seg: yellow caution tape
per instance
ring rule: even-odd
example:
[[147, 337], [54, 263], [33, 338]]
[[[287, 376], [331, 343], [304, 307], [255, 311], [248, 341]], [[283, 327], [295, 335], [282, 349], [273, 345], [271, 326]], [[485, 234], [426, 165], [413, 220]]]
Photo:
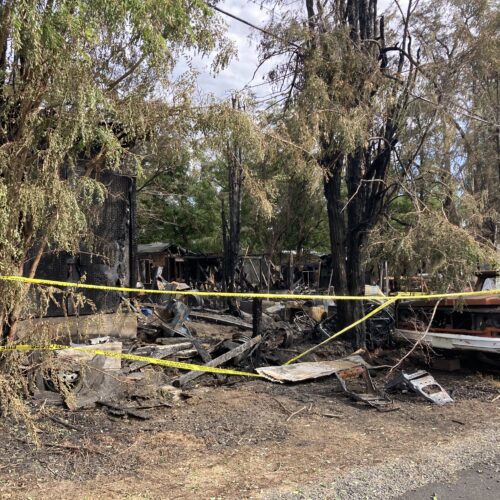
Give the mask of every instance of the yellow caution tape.
[[[426, 294], [415, 296], [410, 296], [406, 293], [399, 293], [394, 296], [346, 296], [324, 295], [276, 294], [254, 293], [208, 292], [193, 290], [186, 291], [164, 290], [152, 290], [136, 288], [117, 287], [82, 283], [75, 283], [15, 276], [0, 276], [0, 280], [52, 286], [103, 290], [108, 291], [178, 295], [207, 296], [243, 298], [287, 299], [300, 300], [365, 300], [386, 301], [363, 317], [342, 329], [315, 346], [288, 360], [284, 365], [289, 365], [367, 320], [369, 318], [398, 300], [408, 300], [416, 298], [426, 300], [430, 299], [478, 296], [489, 294], [500, 294], [500, 289], [475, 292], [465, 292], [438, 294]], [[161, 359], [122, 353], [115, 353], [83, 347], [75, 347], [59, 345], [37, 346], [19, 344], [14, 346], [0, 346], [0, 351], [13, 350], [27, 351], [32, 350], [41, 350], [82, 349], [88, 352], [101, 355], [139, 361], [191, 371], [200, 371], [219, 374], [234, 375], [262, 378], [260, 375], [252, 373], [172, 361]]]
[[300, 354], [288, 360], [284, 365], [288, 365], [298, 360], [304, 356], [314, 351], [321, 346], [340, 336], [341, 335], [367, 320], [369, 318], [385, 308], [386, 308], [395, 302], [398, 298], [392, 298], [374, 309], [363, 317], [357, 320], [329, 337], [323, 341]]
[[204, 365], [199, 365], [156, 358], [123, 353], [112, 352], [104, 350], [90, 348], [87, 346], [70, 346], [53, 344], [45, 345], [40, 345], [16, 344], [18, 345], [0, 346], [0, 352], [5, 351], [25, 351], [48, 350], [63, 350], [67, 349], [78, 350], [82, 350], [88, 353], [92, 354], [137, 361], [180, 369], [180, 370], [197, 371], [217, 374], [263, 378], [258, 374], [228, 369], [212, 367]]
[[240, 298], [284, 299], [309, 300], [384, 300], [384, 296], [344, 296], [293, 294], [250, 293], [236, 292], [209, 292], [194, 290], [163, 290], [109, 286], [80, 283], [65, 282], [59, 281], [24, 277], [20, 276], [0, 276], [0, 280], [21, 282], [26, 283], [62, 287], [111, 291], [127, 293], [156, 294], [177, 295]]
[[[403, 292], [393, 296], [383, 296], [379, 295], [369, 296], [347, 296], [308, 294], [289, 294], [226, 292], [210, 292], [194, 290], [185, 290], [181, 291], [173, 290], [159, 290], [98, 285], [83, 283], [67, 282], [52, 280], [22, 277], [24, 276], [0, 276], [0, 280], [52, 286], [110, 291], [130, 293], [178, 295], [195, 296], [206, 296], [236, 298], [288, 299], [293, 300], [354, 300], [393, 301], [393, 299], [404, 300], [408, 300], [415, 297], [409, 296]], [[500, 289], [496, 289], [485, 291], [418, 295], [416, 298], [421, 299], [447, 298], [469, 296], [479, 296], [487, 294], [500, 294]]]
[[491, 289], [491, 290], [468, 292], [444, 293], [440, 294], [436, 293], [408, 296], [403, 292], [398, 294], [394, 296], [399, 300], [410, 300], [414, 299], [419, 300], [421, 299], [426, 300], [432, 299], [451, 298], [467, 297], [482, 296], [487, 295], [500, 294], [500, 289]]

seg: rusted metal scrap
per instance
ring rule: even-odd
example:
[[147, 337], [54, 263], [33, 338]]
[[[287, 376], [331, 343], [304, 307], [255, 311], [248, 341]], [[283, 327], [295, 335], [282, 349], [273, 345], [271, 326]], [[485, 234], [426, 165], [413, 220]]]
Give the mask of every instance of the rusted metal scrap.
[[[397, 408], [392, 407], [392, 402], [386, 394], [376, 388], [366, 366], [360, 365], [353, 368], [346, 369], [335, 373], [345, 393], [353, 400], [362, 402], [375, 408], [380, 411], [391, 411]], [[355, 392], [347, 387], [347, 381], [361, 378], [363, 379], [365, 387], [365, 392]]]
[[[373, 367], [366, 362], [359, 354], [354, 354], [341, 359], [330, 361], [312, 362], [298, 363], [289, 365], [275, 366], [256, 368], [257, 372], [273, 382], [301, 382], [314, 379], [321, 378], [331, 375], [335, 375], [339, 381], [345, 393], [352, 399], [363, 402], [382, 411], [387, 411], [395, 408], [390, 407], [391, 401], [387, 396], [376, 388], [370, 376], [368, 369]], [[365, 392], [361, 393], [355, 391], [348, 388], [347, 381], [362, 378], [365, 383]]]
[[489, 355], [489, 353], [500, 354], [500, 297], [496, 294], [488, 293], [487, 280], [493, 281], [500, 275], [499, 271], [492, 270], [477, 273], [477, 281], [474, 287], [474, 291], [481, 291], [485, 294], [468, 297], [452, 297], [439, 300], [420, 300], [406, 301], [398, 303], [396, 311], [396, 324], [395, 335], [397, 339], [422, 343], [436, 349], [441, 349], [465, 351], [478, 351]]
[[441, 406], [450, 403], [454, 401], [441, 385], [434, 379], [434, 377], [424, 370], [420, 370], [412, 374], [408, 374], [403, 372], [395, 378], [386, 384], [386, 390], [389, 391], [395, 390], [402, 387], [405, 387], [418, 393], [430, 401]]

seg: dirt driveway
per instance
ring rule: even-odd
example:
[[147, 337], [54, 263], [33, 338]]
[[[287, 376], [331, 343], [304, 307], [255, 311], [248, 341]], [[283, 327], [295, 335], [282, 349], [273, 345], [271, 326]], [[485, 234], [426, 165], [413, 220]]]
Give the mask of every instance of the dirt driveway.
[[0, 425], [0, 498], [59, 498], [63, 499], [110, 498], [143, 499], [152, 498], [386, 498], [399, 496], [424, 484], [451, 478], [457, 471], [485, 461], [494, 467], [499, 461], [500, 398], [492, 402], [499, 392], [500, 381], [492, 376], [436, 373], [436, 377], [452, 393], [456, 403], [443, 407], [434, 406], [415, 395], [401, 394], [395, 397], [399, 410], [385, 413], [347, 400], [334, 378], [296, 385], [281, 385], [263, 381], [232, 380], [232, 385], [195, 387], [187, 393], [190, 397], [169, 408], [162, 407], [145, 410], [151, 418], [145, 421], [112, 417], [103, 409], [55, 413], [79, 429], [73, 431], [46, 417], [46, 409], [34, 409], [41, 447], [31, 444], [22, 425], [3, 420]]

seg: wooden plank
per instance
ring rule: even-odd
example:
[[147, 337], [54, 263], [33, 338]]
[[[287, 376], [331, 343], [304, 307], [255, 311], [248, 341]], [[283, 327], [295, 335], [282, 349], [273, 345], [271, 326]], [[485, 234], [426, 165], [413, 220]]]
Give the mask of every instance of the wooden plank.
[[[262, 338], [260, 335], [251, 339], [247, 342], [216, 358], [205, 364], [205, 366], [215, 367], [219, 366], [236, 357], [246, 352], [254, 347], [260, 342]], [[207, 372], [195, 371], [191, 371], [177, 378], [173, 383], [174, 386], [180, 387], [184, 386], [187, 382], [191, 381], [205, 374]]]
[[132, 353], [139, 356], [154, 357], [159, 359], [170, 355], [176, 354], [180, 351], [192, 348], [191, 343], [183, 339], [185, 341], [172, 345], [161, 346], [157, 345], [150, 345], [138, 348]]
[[[156, 339], [156, 344], [161, 345], [167, 345], [169, 346], [187, 342], [187, 341], [186, 337], [159, 337], [157, 338]], [[191, 341], [191, 339], [188, 340]]]
[[[173, 355], [190, 348], [192, 344], [189, 342], [184, 342], [169, 346], [151, 346], [151, 348], [141, 348], [136, 350], [133, 354], [136, 354], [140, 356], [145, 356], [157, 359], [163, 359]], [[140, 361], [136, 361], [129, 365], [126, 370], [124, 370], [125, 373], [129, 373], [149, 365], [151, 363]]]
[[[206, 349], [202, 346], [200, 341], [194, 337], [186, 326], [184, 327], [189, 333], [187, 334], [177, 330], [172, 329], [169, 325], [165, 323], [159, 315], [155, 313], [155, 315], [160, 323], [161, 328], [167, 335], [174, 334], [180, 335], [184, 338], [190, 341], [202, 359], [203, 363], [209, 363], [212, 359], [210, 355]], [[216, 375], [217, 380], [222, 381], [223, 377], [219, 375]]]
[[211, 322], [218, 324], [252, 330], [253, 328], [252, 324], [241, 320], [241, 319], [227, 315], [219, 314], [201, 313], [192, 311], [188, 314], [190, 319]]

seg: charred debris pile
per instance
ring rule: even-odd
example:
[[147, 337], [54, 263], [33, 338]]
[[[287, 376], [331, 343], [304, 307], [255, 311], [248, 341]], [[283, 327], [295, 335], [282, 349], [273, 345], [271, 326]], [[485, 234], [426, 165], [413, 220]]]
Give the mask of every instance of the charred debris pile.
[[[414, 393], [439, 405], [451, 403], [453, 399], [437, 381], [415, 361], [400, 366], [396, 364], [412, 346], [401, 347], [397, 334], [397, 308], [392, 305], [367, 320], [368, 348], [355, 352], [349, 341], [340, 339], [329, 343], [293, 364], [285, 364], [288, 360], [326, 339], [339, 329], [336, 320], [336, 305], [333, 301], [241, 299], [238, 303], [238, 315], [231, 314], [222, 300], [175, 293], [190, 291], [187, 284], [158, 281], [158, 287], [169, 290], [172, 294], [155, 294], [147, 290], [132, 299], [124, 299], [120, 313], [105, 315], [108, 320], [120, 322], [122, 316], [133, 317], [136, 326], [103, 337], [99, 328], [87, 328], [85, 338], [71, 344], [71, 348], [53, 353], [60, 361], [49, 375], [38, 373], [33, 377], [32, 388], [36, 399], [73, 409], [101, 406], [113, 415], [144, 419], [149, 417], [141, 409], [166, 406], [189, 395], [186, 391], [196, 384], [217, 386], [246, 380], [242, 377], [196, 370], [179, 370], [177, 366], [160, 366], [153, 360], [164, 360], [258, 374], [261, 380], [279, 383], [301, 383], [333, 376], [349, 400], [382, 411], [397, 410], [390, 395], [396, 392]], [[457, 359], [449, 360], [428, 346], [421, 345], [421, 359], [433, 352], [441, 362], [440, 369], [457, 370]], [[365, 311], [369, 312], [380, 303], [366, 301]], [[120, 354], [139, 356], [144, 359], [122, 359]], [[95, 354], [96, 350], [113, 352], [119, 356]]]
[[[34, 370], [30, 379], [30, 388], [36, 399], [73, 409], [103, 405], [112, 415], [147, 419], [141, 408], [167, 405], [186, 396], [186, 390], [197, 384], [218, 386], [248, 379], [241, 372], [252, 374], [263, 381], [294, 384], [333, 376], [349, 400], [384, 411], [395, 409], [391, 396], [395, 391], [417, 394], [439, 405], [453, 402], [446, 390], [424, 368], [435, 367], [441, 370], [460, 370], [462, 353], [472, 353], [497, 367], [500, 348], [500, 297], [486, 295], [459, 302], [449, 299], [442, 301], [405, 300], [386, 307], [366, 320], [366, 347], [356, 352], [347, 335], [327, 343], [291, 364], [287, 362], [323, 342], [341, 329], [335, 301], [313, 299], [320, 290], [329, 295], [329, 268], [320, 257], [299, 266], [290, 259], [277, 267], [265, 256], [245, 256], [238, 264], [238, 289], [250, 292], [268, 290], [269, 298], [228, 299], [215, 292], [224, 291], [220, 258], [198, 254], [173, 245], [140, 245], [138, 254], [140, 292], [128, 297], [117, 293], [119, 305], [112, 312], [102, 309], [100, 314], [42, 318], [38, 324], [26, 320], [19, 330], [20, 337], [29, 329], [46, 327], [65, 339], [69, 348], [50, 353], [58, 359], [49, 370]], [[378, 287], [367, 286], [366, 295], [381, 295], [381, 300], [364, 300], [364, 313], [369, 314], [385, 300]], [[478, 274], [476, 290], [481, 291], [488, 279], [499, 277], [497, 272]], [[305, 300], [271, 298], [285, 290], [311, 298]], [[179, 363], [226, 370], [219, 372], [183, 366]], [[240, 375], [228, 374], [227, 370], [238, 371]]]

